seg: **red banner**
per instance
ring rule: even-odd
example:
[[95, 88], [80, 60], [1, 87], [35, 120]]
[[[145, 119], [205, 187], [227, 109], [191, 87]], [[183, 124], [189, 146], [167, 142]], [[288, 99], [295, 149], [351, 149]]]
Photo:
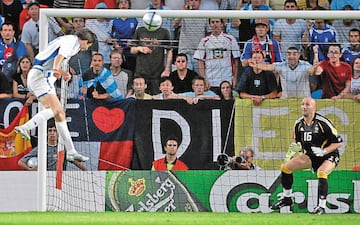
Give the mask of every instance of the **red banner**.
[[24, 155], [30, 151], [32, 147], [30, 140], [26, 141], [22, 138], [21, 134], [17, 134], [14, 130], [15, 127], [23, 124], [29, 120], [28, 107], [24, 106], [14, 119], [9, 126], [3, 129], [0, 129], [0, 170], [22, 170], [18, 165], [18, 160]]

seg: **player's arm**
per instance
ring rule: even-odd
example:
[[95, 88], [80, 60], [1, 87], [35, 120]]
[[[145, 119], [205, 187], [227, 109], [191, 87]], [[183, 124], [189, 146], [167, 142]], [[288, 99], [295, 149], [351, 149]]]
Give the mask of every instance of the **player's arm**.
[[333, 143], [331, 144], [327, 147], [323, 148], [319, 147], [311, 147], [312, 150], [315, 155], [319, 157], [323, 157], [325, 155], [330, 153], [334, 151], [342, 146], [342, 143]]
[[342, 143], [333, 143], [331, 144], [327, 147], [323, 149], [326, 150], [327, 154], [332, 152], [341, 147], [342, 145]]
[[63, 55], [59, 54], [54, 58], [53, 68], [54, 76], [58, 79], [60, 79], [62, 76], [66, 81], [70, 79], [71, 79], [71, 75], [66, 71], [62, 70], [61, 65], [61, 64], [65, 58]]
[[53, 69], [54, 70], [60, 70], [61, 68], [61, 64], [65, 58], [63, 55], [59, 54], [54, 58]]
[[316, 156], [321, 157], [334, 151], [342, 146], [342, 142], [343, 142], [342, 138], [338, 135], [337, 131], [332, 125], [328, 125], [325, 129], [324, 135], [328, 136], [328, 142], [331, 143], [330, 145], [326, 147], [322, 146], [318, 147], [311, 147], [311, 148], [313, 152]]

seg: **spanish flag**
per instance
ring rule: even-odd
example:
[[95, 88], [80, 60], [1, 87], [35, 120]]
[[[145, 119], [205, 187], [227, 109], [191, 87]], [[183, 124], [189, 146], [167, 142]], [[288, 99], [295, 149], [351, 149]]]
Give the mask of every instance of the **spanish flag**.
[[21, 125], [28, 121], [29, 119], [28, 106], [24, 105], [21, 110], [14, 119], [8, 127], [0, 130], [0, 170], [22, 170], [18, 165], [18, 160], [23, 156], [29, 152], [32, 148], [30, 140], [25, 141], [21, 134], [17, 134], [14, 129], [16, 126]]

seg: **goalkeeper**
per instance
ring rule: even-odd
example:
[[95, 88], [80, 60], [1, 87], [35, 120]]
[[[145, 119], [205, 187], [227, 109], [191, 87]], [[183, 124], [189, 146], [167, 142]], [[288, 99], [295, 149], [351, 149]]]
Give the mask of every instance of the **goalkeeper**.
[[66, 115], [56, 94], [54, 84], [56, 80], [62, 78], [66, 81], [71, 79], [71, 75], [66, 71], [63, 70], [62, 66], [67, 63], [69, 59], [81, 50], [87, 50], [95, 40], [95, 35], [90, 31], [86, 29], [79, 31], [74, 35], [67, 35], [59, 37], [49, 43], [48, 47], [37, 54], [34, 60], [34, 66], [29, 72], [27, 84], [32, 93], [36, 96], [38, 100], [45, 108], [45, 109], [39, 112], [27, 122], [24, 125], [15, 127], [15, 131], [23, 136], [24, 139], [30, 139], [29, 131], [35, 128], [40, 124], [45, 122], [51, 118], [55, 117], [55, 123], [58, 134], [62, 139], [67, 150], [66, 159], [71, 162], [78, 161], [83, 162], [89, 160], [89, 158], [80, 154], [75, 150], [74, 145], [69, 132], [66, 120]]
[[283, 163], [281, 166], [281, 180], [283, 188], [283, 198], [279, 200], [276, 204], [272, 205], [271, 209], [276, 210], [286, 206], [293, 206], [292, 194], [293, 172], [300, 170], [311, 168], [317, 173], [318, 181], [318, 204], [311, 213], [314, 214], [325, 214], [326, 198], [328, 191], [328, 177], [338, 164], [340, 159], [338, 148], [340, 148], [342, 144], [342, 138], [338, 135], [337, 131], [331, 122], [326, 118], [316, 113], [316, 101], [308, 96], [302, 100], [301, 106], [302, 116], [295, 121], [294, 132], [294, 139], [296, 143], [300, 143], [304, 154], [300, 154]]

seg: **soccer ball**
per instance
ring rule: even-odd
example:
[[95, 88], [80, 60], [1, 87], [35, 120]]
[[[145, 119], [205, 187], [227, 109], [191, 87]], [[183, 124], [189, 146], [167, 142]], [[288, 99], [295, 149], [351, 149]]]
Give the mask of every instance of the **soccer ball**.
[[162, 17], [156, 12], [147, 12], [143, 17], [143, 24], [145, 28], [149, 31], [155, 31], [159, 29], [161, 27], [162, 23]]
[[30, 158], [27, 162], [28, 167], [32, 168], [38, 165], [38, 161], [37, 157], [34, 157]]

